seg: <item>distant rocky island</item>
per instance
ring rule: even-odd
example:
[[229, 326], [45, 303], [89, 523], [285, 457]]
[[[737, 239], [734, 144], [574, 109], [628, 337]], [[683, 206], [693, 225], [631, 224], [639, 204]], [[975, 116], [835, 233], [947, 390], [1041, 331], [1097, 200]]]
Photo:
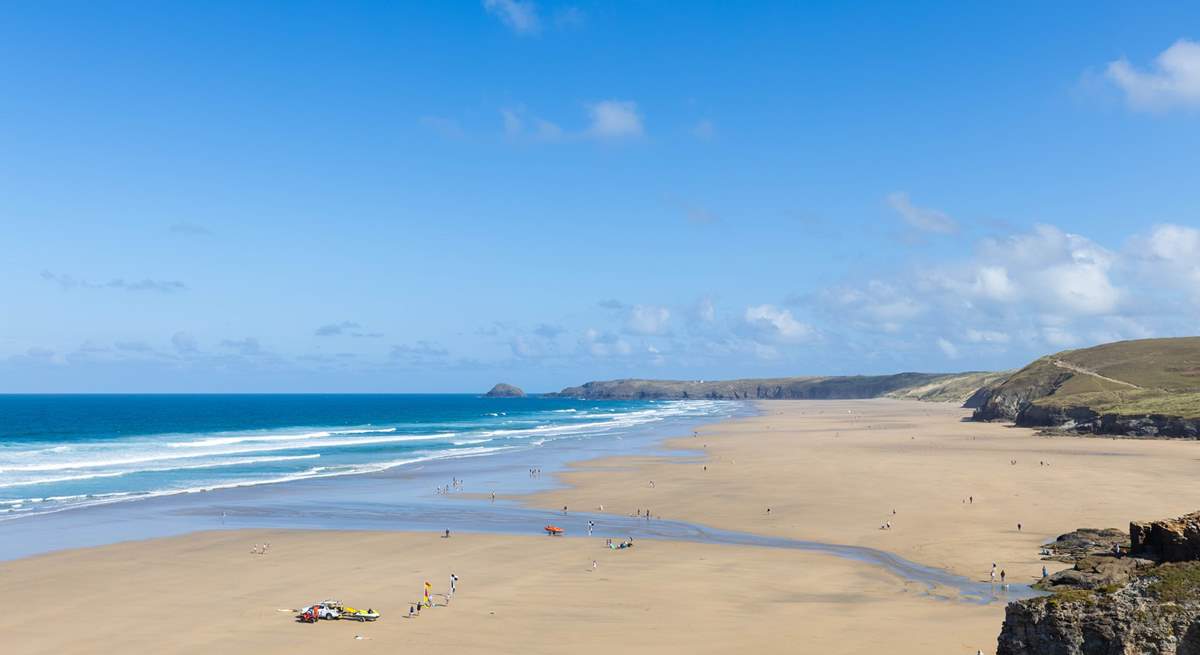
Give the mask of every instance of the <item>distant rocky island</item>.
[[1081, 530], [1062, 536], [1047, 548], [1055, 560], [1063, 549], [1069, 551], [1074, 567], [1049, 576], [1034, 586], [1052, 595], [1009, 603], [998, 643], [997, 655], [1099, 655], [1133, 653], [1186, 655], [1200, 652], [1200, 512], [1177, 518], [1131, 524], [1128, 536], [1119, 530]]
[[1005, 379], [981, 389], [974, 414], [975, 420], [1009, 420], [1020, 426], [1049, 428], [1080, 433], [1153, 437], [1200, 438], [1200, 336], [1115, 342], [1090, 348], [1066, 351], [1040, 358]]
[[546, 395], [556, 397], [627, 400], [636, 399], [859, 399], [887, 397], [962, 403], [969, 400], [981, 387], [1000, 381], [1006, 373], [973, 372], [944, 374], [907, 372], [890, 375], [868, 376], [821, 376], [741, 379], [724, 381], [623, 379], [591, 382]]
[[504, 383], [498, 383], [491, 388], [485, 395], [485, 397], [515, 398], [520, 397], [525, 397], [526, 393], [520, 388], [510, 384]]

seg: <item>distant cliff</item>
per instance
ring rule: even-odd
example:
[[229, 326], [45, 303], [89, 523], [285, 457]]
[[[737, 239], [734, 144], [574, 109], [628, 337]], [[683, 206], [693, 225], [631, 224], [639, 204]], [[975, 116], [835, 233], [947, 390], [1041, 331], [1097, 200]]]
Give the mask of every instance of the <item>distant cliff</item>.
[[1186, 337], [1117, 342], [1080, 350], [1065, 351], [1036, 360], [1004, 380], [980, 390], [975, 420], [1011, 420], [1020, 426], [1055, 428], [1082, 433], [1195, 438], [1200, 437], [1200, 337]]
[[628, 379], [591, 382], [546, 395], [588, 399], [861, 399], [881, 397], [907, 398], [931, 401], [963, 402], [985, 384], [996, 381], [999, 374], [978, 372], [951, 374], [909, 373], [875, 376], [804, 377], [730, 380], [726, 381], [691, 381]]
[[504, 383], [498, 383], [490, 390], [485, 395], [485, 397], [501, 397], [506, 398], [525, 397], [526, 393], [520, 388], [510, 384]]

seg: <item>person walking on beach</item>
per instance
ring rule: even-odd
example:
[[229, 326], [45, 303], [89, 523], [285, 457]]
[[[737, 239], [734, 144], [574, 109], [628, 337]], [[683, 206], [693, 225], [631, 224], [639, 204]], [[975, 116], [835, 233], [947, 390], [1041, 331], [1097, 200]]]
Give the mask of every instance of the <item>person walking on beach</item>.
[[1044, 579], [1048, 577], [1048, 572], [1047, 567], [1043, 564], [1042, 571], [1042, 578]]
[[1000, 575], [1001, 583], [1005, 585], [1006, 577], [1006, 572], [1005, 570], [1001, 570]]
[[424, 604], [428, 607], [432, 608], [431, 595], [432, 586], [430, 582], [426, 581], [424, 584]]
[[990, 577], [992, 582], [994, 583], [996, 575], [997, 569], [997, 564], [993, 561], [990, 573]]

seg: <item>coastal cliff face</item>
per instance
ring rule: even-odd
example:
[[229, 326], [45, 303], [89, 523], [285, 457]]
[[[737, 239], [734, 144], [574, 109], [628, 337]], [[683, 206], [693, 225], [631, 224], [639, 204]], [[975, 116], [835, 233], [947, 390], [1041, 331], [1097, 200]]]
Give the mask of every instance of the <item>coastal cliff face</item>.
[[1200, 655], [1200, 602], [1193, 600], [1165, 602], [1155, 594], [1153, 580], [1141, 579], [1112, 593], [1065, 594], [1009, 604], [996, 655]]
[[1055, 428], [1084, 434], [1107, 435], [1119, 435], [1144, 437], [1200, 438], [1200, 419], [1158, 414], [1138, 415], [1100, 414], [1090, 408], [1077, 406], [1055, 407], [1028, 405], [1018, 413], [1014, 419], [1015, 424], [1022, 427], [1038, 427]]
[[[1041, 359], [999, 384], [981, 391], [979, 395], [984, 395], [972, 417], [977, 420], [1009, 420], [1016, 421], [1024, 411], [1031, 407], [1034, 401], [1052, 394], [1065, 381], [1071, 377], [1071, 373], [1067, 371], [1044, 370], [1046, 366]], [[1032, 368], [1038, 375], [1030, 375]]]
[[988, 381], [996, 380], [998, 373], [971, 373], [954, 374], [903, 373], [879, 376], [806, 377], [732, 380], [728, 381], [690, 381], [627, 379], [589, 382], [579, 386], [565, 388], [559, 393], [546, 395], [590, 399], [860, 399], [882, 397], [909, 398], [919, 400], [962, 402]]
[[1092, 548], [1075, 549], [1075, 567], [1055, 574], [1036, 586], [1056, 592], [1049, 596], [1010, 603], [998, 642], [997, 655], [1200, 655], [1200, 512], [1182, 517], [1142, 523], [1131, 523], [1128, 554], [1112, 555], [1109, 540], [1094, 537], [1115, 531], [1077, 531], [1058, 540], [1088, 543]]
[[973, 415], [974, 420], [1009, 420], [1022, 427], [1049, 428], [1083, 434], [1187, 438], [1200, 438], [1200, 338], [1187, 337], [1119, 342], [1078, 350], [1066, 351], [1038, 359], [999, 383], [986, 387], [970, 400], [978, 405]]

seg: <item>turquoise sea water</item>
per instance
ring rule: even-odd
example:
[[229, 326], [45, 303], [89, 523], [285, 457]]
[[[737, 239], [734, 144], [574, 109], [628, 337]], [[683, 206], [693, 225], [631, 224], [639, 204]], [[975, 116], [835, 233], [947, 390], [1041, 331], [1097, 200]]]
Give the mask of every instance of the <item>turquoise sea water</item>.
[[356, 475], [417, 466], [440, 460], [478, 458], [535, 449], [566, 441], [619, 439], [655, 426], [720, 418], [735, 413], [737, 404], [713, 401], [587, 401], [553, 398], [494, 399], [469, 395], [0, 395], [0, 522], [83, 506], [114, 503], [167, 495]]

